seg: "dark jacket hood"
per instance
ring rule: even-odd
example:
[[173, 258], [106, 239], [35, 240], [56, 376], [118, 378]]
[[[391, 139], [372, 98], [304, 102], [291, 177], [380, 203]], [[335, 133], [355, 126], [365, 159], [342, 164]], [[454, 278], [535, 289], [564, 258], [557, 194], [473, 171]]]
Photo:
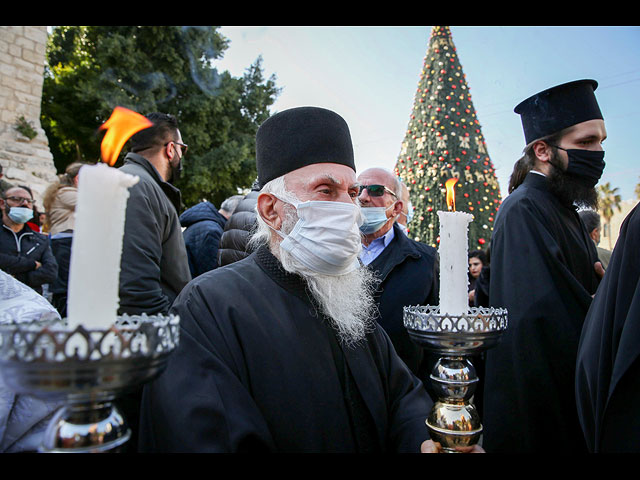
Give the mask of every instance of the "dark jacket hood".
[[227, 220], [223, 215], [219, 213], [215, 206], [212, 203], [204, 201], [184, 211], [180, 216], [180, 222], [183, 227], [187, 227], [201, 221], [213, 221], [219, 224], [223, 229]]

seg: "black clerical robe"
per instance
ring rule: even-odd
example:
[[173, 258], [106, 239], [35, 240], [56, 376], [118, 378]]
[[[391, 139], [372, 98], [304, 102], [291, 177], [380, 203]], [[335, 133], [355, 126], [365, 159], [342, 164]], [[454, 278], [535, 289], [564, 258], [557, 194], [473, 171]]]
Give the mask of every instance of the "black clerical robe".
[[579, 417], [590, 452], [640, 452], [640, 414], [638, 410], [640, 403], [640, 206], [636, 206], [624, 221], [607, 270], [586, 317], [579, 346], [576, 370], [576, 395]]
[[190, 283], [179, 296], [172, 310], [180, 316], [181, 340], [164, 373], [155, 381], [145, 387], [142, 404], [140, 450], [159, 452], [368, 452], [383, 451], [418, 452], [421, 444], [428, 436], [425, 420], [432, 404], [421, 383], [398, 357], [384, 331], [379, 326], [354, 348], [341, 345], [307, 293], [301, 277], [286, 273], [264, 246], [246, 259], [202, 275]]
[[524, 452], [547, 451], [556, 448], [560, 451], [587, 451], [578, 420], [574, 393], [576, 352], [583, 322], [598, 284], [594, 264], [597, 260], [596, 249], [574, 207], [562, 204], [548, 189], [546, 177], [530, 172], [522, 184], [504, 200], [497, 215], [491, 248], [490, 305], [508, 309], [508, 327], [499, 344], [486, 353], [484, 404], [484, 446], [487, 452]]

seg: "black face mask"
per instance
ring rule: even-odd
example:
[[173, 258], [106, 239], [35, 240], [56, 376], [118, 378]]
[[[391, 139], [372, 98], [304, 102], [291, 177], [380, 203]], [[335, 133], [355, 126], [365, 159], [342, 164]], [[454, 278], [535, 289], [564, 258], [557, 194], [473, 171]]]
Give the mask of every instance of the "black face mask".
[[587, 187], [593, 187], [597, 184], [601, 177], [605, 167], [604, 156], [605, 152], [580, 149], [564, 149], [555, 145], [555, 147], [568, 153], [568, 165], [565, 174], [574, 178]]

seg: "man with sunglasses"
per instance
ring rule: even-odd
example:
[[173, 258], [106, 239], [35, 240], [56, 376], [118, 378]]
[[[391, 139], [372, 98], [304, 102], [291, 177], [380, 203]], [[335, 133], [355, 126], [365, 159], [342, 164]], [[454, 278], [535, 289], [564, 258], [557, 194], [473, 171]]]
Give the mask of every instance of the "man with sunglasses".
[[360, 187], [359, 199], [362, 210], [364, 221], [360, 228], [363, 234], [363, 249], [359, 259], [376, 274], [378, 281], [375, 297], [379, 312], [378, 322], [389, 336], [400, 357], [415, 375], [422, 380], [428, 392], [430, 390], [429, 373], [434, 361], [416, 344], [409, 337], [403, 321], [403, 307], [411, 305], [438, 305], [438, 265], [436, 251], [433, 247], [413, 240], [407, 237], [397, 221], [403, 210], [404, 204], [402, 200], [402, 184], [394, 174], [384, 169], [372, 168], [361, 173], [358, 178]]
[[42, 294], [42, 285], [55, 282], [58, 271], [58, 265], [50, 247], [46, 236], [32, 230], [26, 223], [32, 218], [35, 203], [29, 191], [21, 187], [11, 187], [2, 193], [0, 200], [0, 209], [2, 213], [2, 227], [0, 231], [0, 269]]
[[[120, 303], [119, 314], [166, 314], [177, 295], [191, 279], [186, 250], [178, 214], [181, 207], [181, 193], [173, 184], [179, 177], [187, 147], [184, 143], [175, 117], [162, 113], [152, 113], [146, 116], [154, 125], [135, 134], [130, 140], [130, 151], [125, 157], [121, 171], [141, 178], [129, 191], [130, 195], [127, 204], [121, 267], [119, 295]], [[134, 448], [136, 444], [138, 410], [140, 392], [126, 397], [123, 407], [125, 415], [130, 421], [133, 433], [129, 448]]]

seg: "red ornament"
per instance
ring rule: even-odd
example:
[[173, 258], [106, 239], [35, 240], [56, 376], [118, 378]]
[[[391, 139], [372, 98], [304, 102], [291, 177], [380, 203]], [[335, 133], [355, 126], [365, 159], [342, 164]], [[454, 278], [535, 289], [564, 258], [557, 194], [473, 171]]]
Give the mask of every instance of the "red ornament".
[[480, 245], [484, 245], [485, 244], [485, 240], [484, 238], [480, 238], [479, 237], [478, 242]]

